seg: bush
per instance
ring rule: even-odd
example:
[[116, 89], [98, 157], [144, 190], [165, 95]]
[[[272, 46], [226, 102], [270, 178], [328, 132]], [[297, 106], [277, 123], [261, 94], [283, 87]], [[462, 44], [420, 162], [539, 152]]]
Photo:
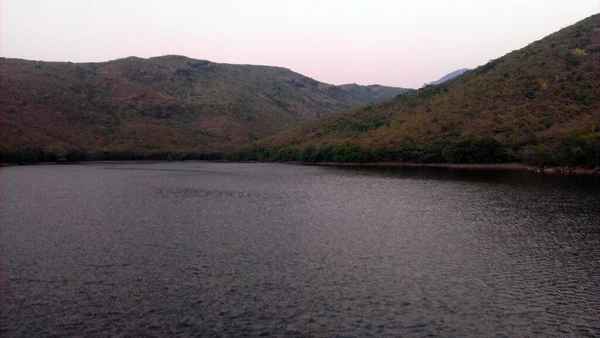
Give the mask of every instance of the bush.
[[558, 152], [561, 158], [561, 162], [569, 165], [586, 166], [593, 167], [600, 166], [600, 136], [596, 135], [575, 135], [568, 137], [562, 141]]
[[493, 138], [486, 136], [482, 137], [473, 137], [460, 140], [455, 143], [446, 145], [443, 149], [442, 156], [444, 162], [459, 163], [488, 163], [499, 162], [503, 160], [503, 154], [502, 147], [498, 141]]

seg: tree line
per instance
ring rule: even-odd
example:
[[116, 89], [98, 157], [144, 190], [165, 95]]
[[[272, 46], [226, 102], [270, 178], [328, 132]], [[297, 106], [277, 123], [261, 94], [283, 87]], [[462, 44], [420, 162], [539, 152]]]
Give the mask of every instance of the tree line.
[[321, 146], [308, 145], [303, 148], [264, 146], [256, 145], [225, 152], [187, 151], [151, 151], [119, 150], [88, 152], [75, 149], [64, 151], [57, 151], [53, 148], [29, 147], [13, 150], [0, 150], [0, 163], [10, 163], [21, 164], [45, 162], [70, 163], [89, 161], [118, 161], [131, 160], [135, 161], [154, 160], [166, 161], [171, 160], [219, 160], [242, 161], [283, 162], [306, 162], [310, 163], [327, 162], [354, 163], [381, 162], [446, 163], [498, 163], [519, 162], [539, 166], [571, 166], [600, 167], [600, 135], [596, 133], [584, 135], [573, 135], [547, 143], [536, 143], [517, 148], [503, 145], [494, 138], [487, 136], [472, 136], [453, 141], [439, 139], [425, 144], [411, 144], [381, 148], [364, 147], [358, 144], [347, 142], [342, 144]]
[[438, 140], [426, 144], [397, 146], [392, 146], [384, 148], [371, 148], [348, 142], [338, 145], [333, 145], [318, 147], [311, 145], [301, 148], [280, 148], [268, 146], [257, 146], [245, 148], [229, 153], [226, 157], [231, 160], [241, 161], [307, 162], [311, 163], [326, 162], [355, 163], [380, 162], [444, 163], [503, 163], [518, 162], [538, 166], [581, 166], [593, 168], [600, 166], [600, 135], [582, 135], [567, 137], [548, 144], [540, 143], [519, 148], [503, 145], [494, 138], [487, 136], [470, 137], [454, 141]]

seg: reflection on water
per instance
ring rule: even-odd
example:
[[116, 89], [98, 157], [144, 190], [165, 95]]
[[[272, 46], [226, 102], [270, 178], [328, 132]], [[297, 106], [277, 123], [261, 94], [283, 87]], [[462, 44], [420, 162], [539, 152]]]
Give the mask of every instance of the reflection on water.
[[172, 163], [148, 164], [13, 167], [0, 169], [1, 250], [1, 336], [63, 335], [157, 335], [277, 335], [528, 336], [536, 334], [548, 336], [600, 335], [600, 181], [593, 177], [542, 176], [525, 172], [419, 168], [364, 168], [296, 166], [272, 164]]

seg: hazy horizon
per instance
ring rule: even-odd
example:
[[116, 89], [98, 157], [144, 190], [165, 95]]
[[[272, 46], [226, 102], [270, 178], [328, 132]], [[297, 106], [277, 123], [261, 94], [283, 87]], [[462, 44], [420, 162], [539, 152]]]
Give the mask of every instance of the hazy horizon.
[[415, 88], [460, 68], [474, 68], [599, 12], [600, 4], [597, 0], [581, 0], [566, 2], [562, 0], [500, 1], [441, 1], [415, 2], [382, 0], [362, 1], [279, 1], [267, 0], [250, 2], [237, 0], [208, 1], [116, 0], [94, 1], [56, 0], [51, 2], [40, 0], [0, 0], [0, 56], [46, 61], [99, 62], [134, 56], [146, 58], [171, 54], [221, 63], [252, 64], [284, 67], [323, 82], [335, 84], [356, 83], [364, 85], [375, 84]]

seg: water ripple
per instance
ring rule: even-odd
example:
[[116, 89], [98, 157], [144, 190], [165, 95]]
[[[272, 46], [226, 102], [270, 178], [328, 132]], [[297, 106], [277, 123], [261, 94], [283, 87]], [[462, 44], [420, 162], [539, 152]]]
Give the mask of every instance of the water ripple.
[[437, 336], [600, 336], [600, 182], [593, 178], [542, 177], [528, 173], [407, 168], [401, 169], [332, 168], [270, 164], [182, 163], [89, 166], [41, 166], [0, 168], [1, 265], [0, 334], [4, 337], [35, 336]]

